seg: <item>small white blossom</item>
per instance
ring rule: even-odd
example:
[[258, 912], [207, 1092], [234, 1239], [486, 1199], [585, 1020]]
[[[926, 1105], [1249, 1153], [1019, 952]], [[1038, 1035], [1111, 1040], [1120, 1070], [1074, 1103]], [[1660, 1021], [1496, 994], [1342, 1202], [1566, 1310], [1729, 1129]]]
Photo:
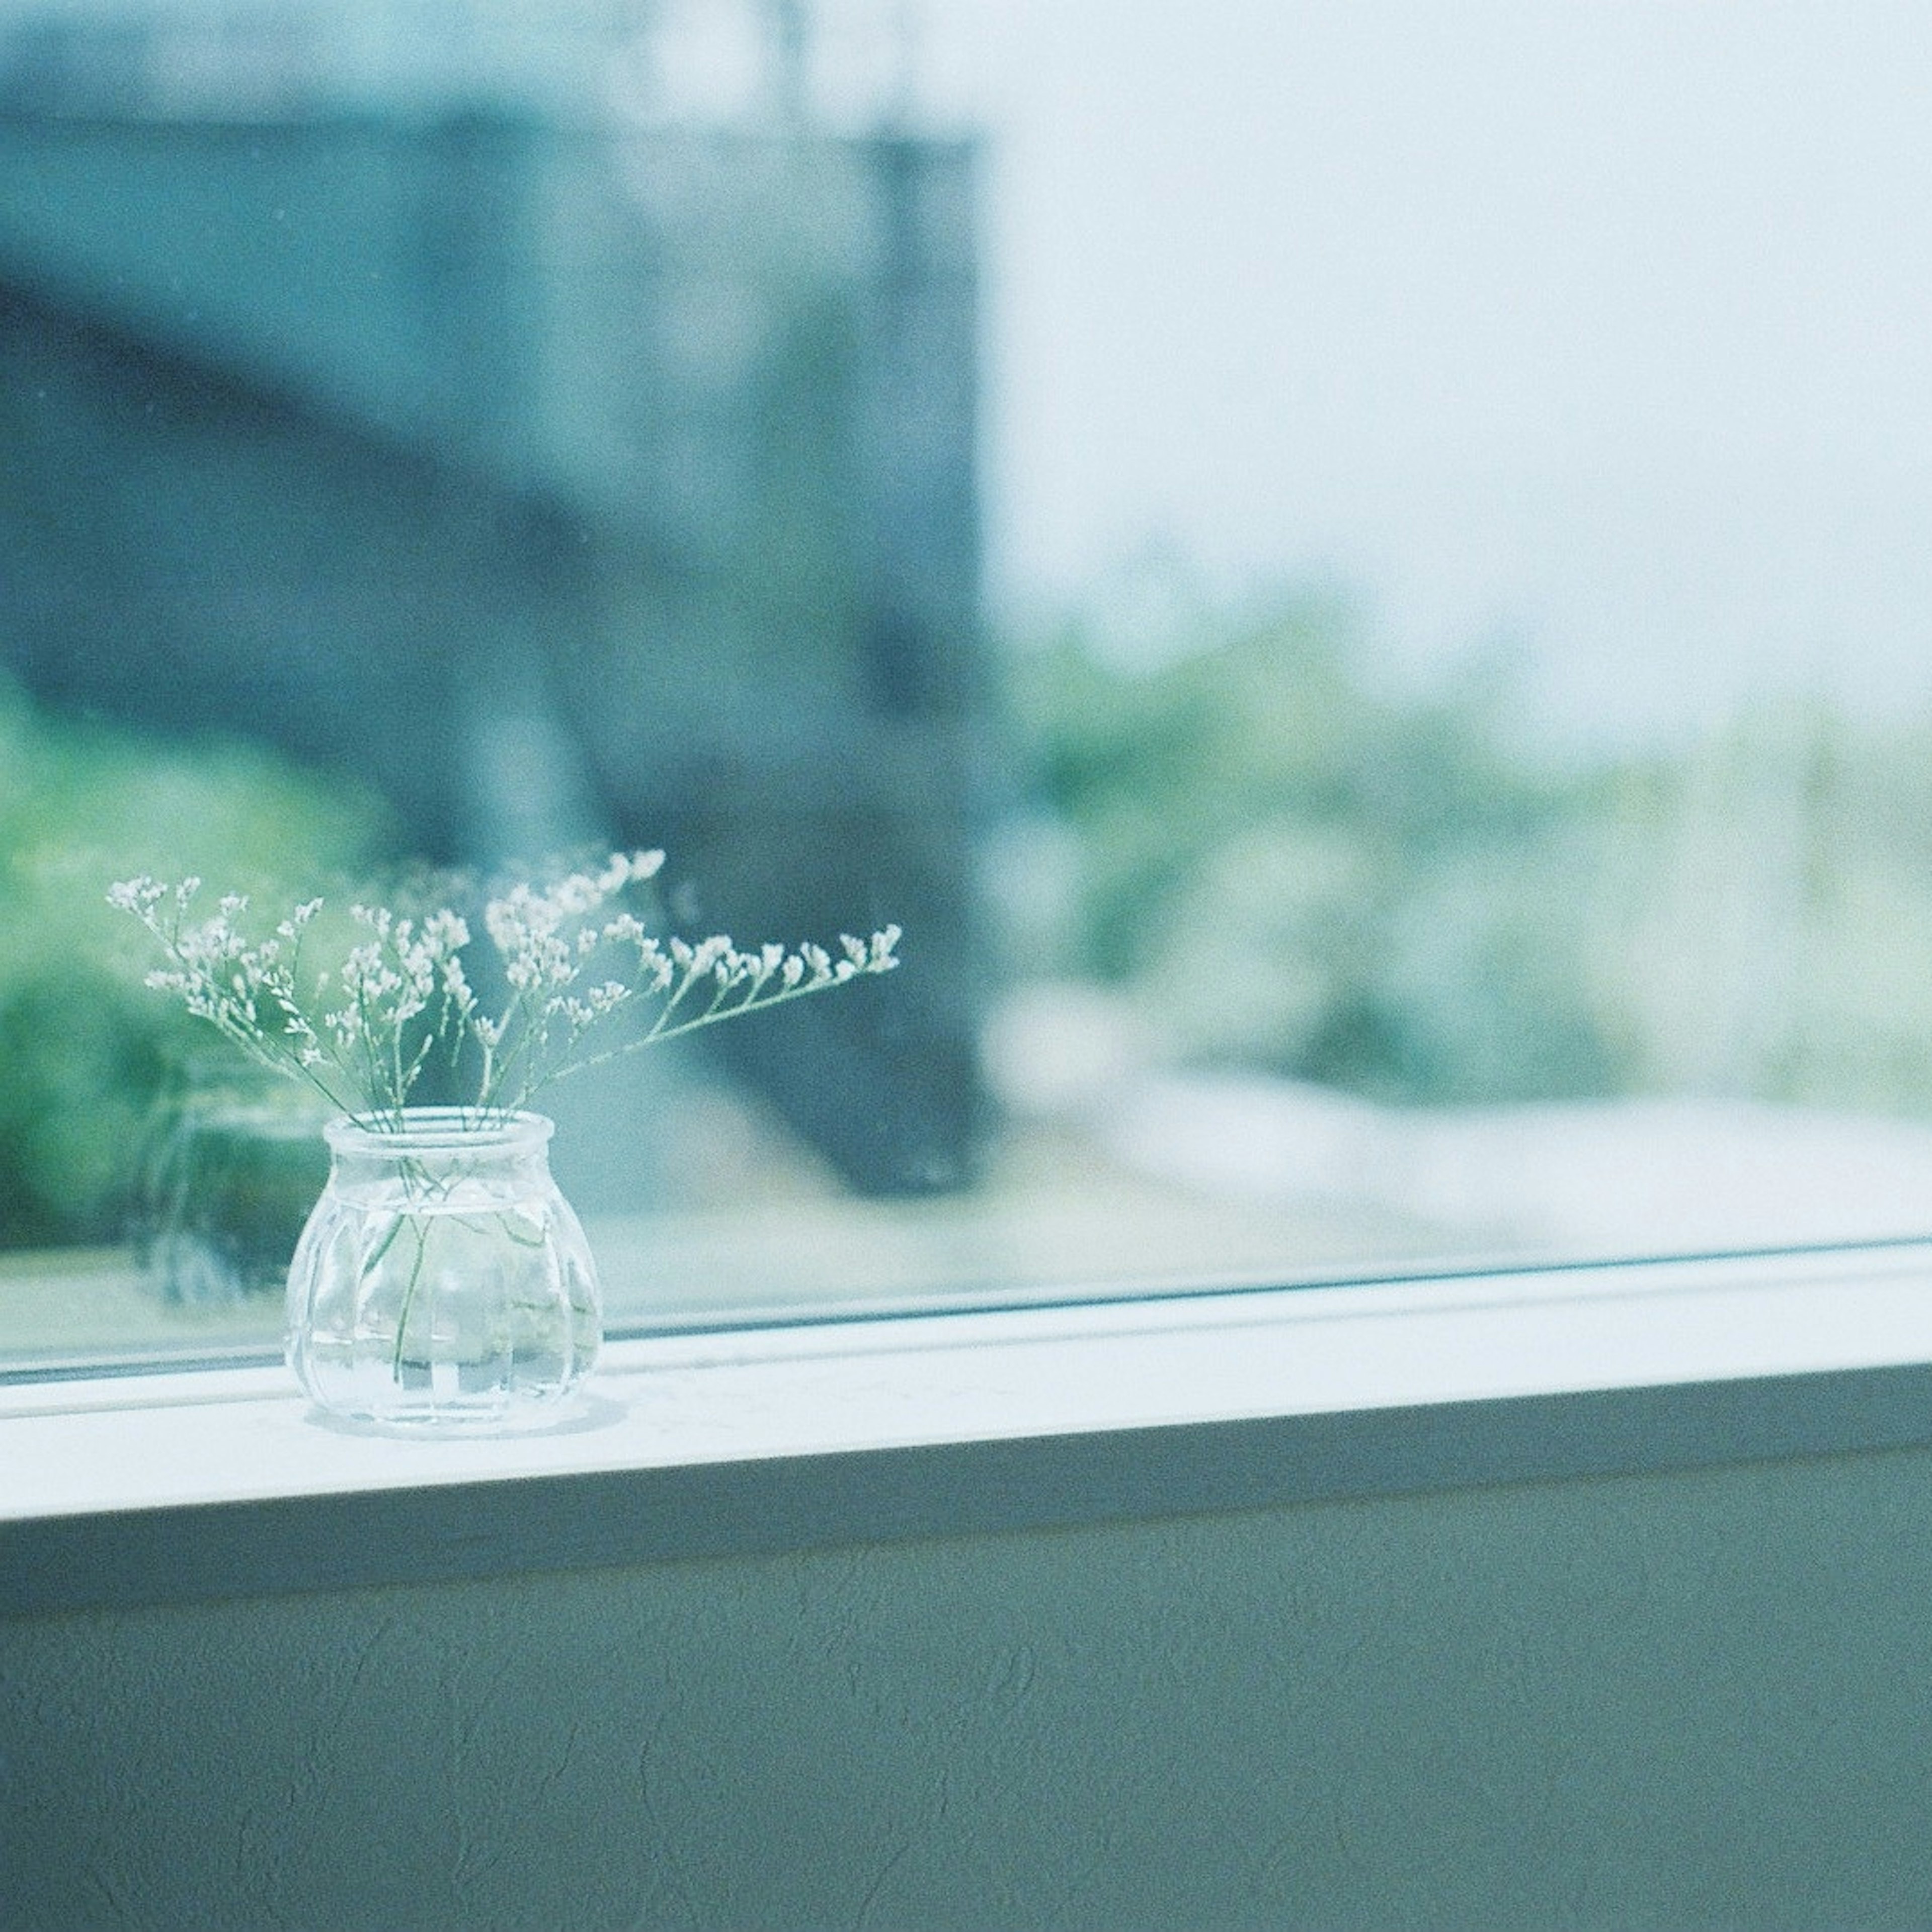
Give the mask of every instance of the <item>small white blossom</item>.
[[728, 934], [659, 938], [615, 897], [658, 874], [662, 852], [614, 853], [596, 869], [572, 873], [545, 887], [519, 882], [484, 904], [482, 924], [509, 994], [502, 1011], [485, 1012], [462, 958], [472, 934], [462, 914], [446, 907], [418, 916], [358, 902], [347, 909], [364, 937], [319, 966], [304, 961], [324, 902], [314, 898], [297, 904], [258, 941], [244, 929], [250, 903], [245, 893], [224, 894], [212, 916], [193, 922], [188, 913], [202, 882], [190, 877], [170, 887], [143, 874], [112, 884], [108, 903], [139, 920], [166, 952], [167, 962], [145, 977], [265, 1064], [309, 1081], [338, 1104], [378, 1127], [398, 1119], [433, 1051], [475, 1072], [475, 1110], [484, 1116], [522, 1106], [546, 1078], [775, 1003], [897, 967], [898, 926], [862, 938], [841, 934], [838, 960], [812, 942], [740, 950]]

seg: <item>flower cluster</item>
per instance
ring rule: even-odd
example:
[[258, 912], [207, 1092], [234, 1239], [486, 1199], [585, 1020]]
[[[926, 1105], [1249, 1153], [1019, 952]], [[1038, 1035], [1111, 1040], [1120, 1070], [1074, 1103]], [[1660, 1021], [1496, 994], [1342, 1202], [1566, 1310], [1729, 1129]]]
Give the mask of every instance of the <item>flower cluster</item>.
[[723, 934], [694, 941], [654, 936], [621, 897], [657, 874], [663, 854], [614, 854], [598, 871], [574, 873], [547, 887], [520, 883], [484, 906], [482, 926], [499, 962], [505, 995], [496, 1011], [486, 1010], [464, 968], [472, 929], [461, 914], [446, 908], [414, 919], [382, 907], [351, 906], [356, 940], [333, 964], [316, 970], [309, 952], [322, 900], [299, 904], [264, 938], [247, 936], [245, 896], [224, 896], [213, 916], [193, 917], [202, 882], [191, 877], [172, 886], [145, 877], [116, 883], [108, 901], [137, 918], [164, 948], [169, 963], [146, 976], [149, 986], [171, 992], [258, 1063], [308, 1082], [342, 1111], [374, 1127], [397, 1124], [424, 1068], [439, 1056], [474, 1082], [470, 1109], [481, 1118], [515, 1111], [547, 1082], [644, 1046], [895, 967], [900, 928], [890, 926], [865, 939], [842, 936], [838, 956], [811, 943], [741, 950]]

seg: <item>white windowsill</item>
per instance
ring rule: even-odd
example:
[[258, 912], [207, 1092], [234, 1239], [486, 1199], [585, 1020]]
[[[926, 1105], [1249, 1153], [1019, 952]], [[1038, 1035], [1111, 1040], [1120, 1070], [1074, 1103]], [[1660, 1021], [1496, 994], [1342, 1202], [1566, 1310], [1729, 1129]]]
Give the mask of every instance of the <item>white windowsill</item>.
[[1892, 1248], [941, 1316], [622, 1342], [608, 1349], [583, 1418], [550, 1434], [495, 1440], [400, 1439], [350, 1433], [319, 1423], [280, 1370], [249, 1369], [27, 1384], [0, 1390], [0, 1612], [450, 1576], [1251, 1507], [1424, 1488], [1932, 1444], [1932, 1244]]

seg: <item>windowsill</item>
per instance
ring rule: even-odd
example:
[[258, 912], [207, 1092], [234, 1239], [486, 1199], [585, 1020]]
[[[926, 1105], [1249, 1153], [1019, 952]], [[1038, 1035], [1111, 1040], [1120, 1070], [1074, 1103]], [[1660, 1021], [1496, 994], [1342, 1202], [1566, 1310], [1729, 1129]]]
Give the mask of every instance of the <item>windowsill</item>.
[[608, 1349], [584, 1416], [550, 1434], [489, 1441], [395, 1440], [321, 1425], [279, 1369], [244, 1369], [28, 1384], [0, 1391], [0, 1611], [8, 1613], [583, 1567], [1271, 1506], [1467, 1485], [1657, 1471], [1740, 1460], [1932, 1444], [1932, 1243], [1865, 1250], [959, 1314], [620, 1342]]

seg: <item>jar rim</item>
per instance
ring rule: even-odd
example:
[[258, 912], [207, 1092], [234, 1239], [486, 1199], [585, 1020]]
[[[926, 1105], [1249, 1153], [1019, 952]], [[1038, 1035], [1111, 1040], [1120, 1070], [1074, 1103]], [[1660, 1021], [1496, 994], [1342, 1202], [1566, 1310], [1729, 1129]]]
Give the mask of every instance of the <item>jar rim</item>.
[[376, 1155], [539, 1148], [550, 1139], [555, 1128], [550, 1118], [532, 1112], [485, 1112], [458, 1107], [406, 1107], [400, 1114], [400, 1126], [344, 1115], [328, 1121], [322, 1130], [330, 1149], [339, 1153]]

